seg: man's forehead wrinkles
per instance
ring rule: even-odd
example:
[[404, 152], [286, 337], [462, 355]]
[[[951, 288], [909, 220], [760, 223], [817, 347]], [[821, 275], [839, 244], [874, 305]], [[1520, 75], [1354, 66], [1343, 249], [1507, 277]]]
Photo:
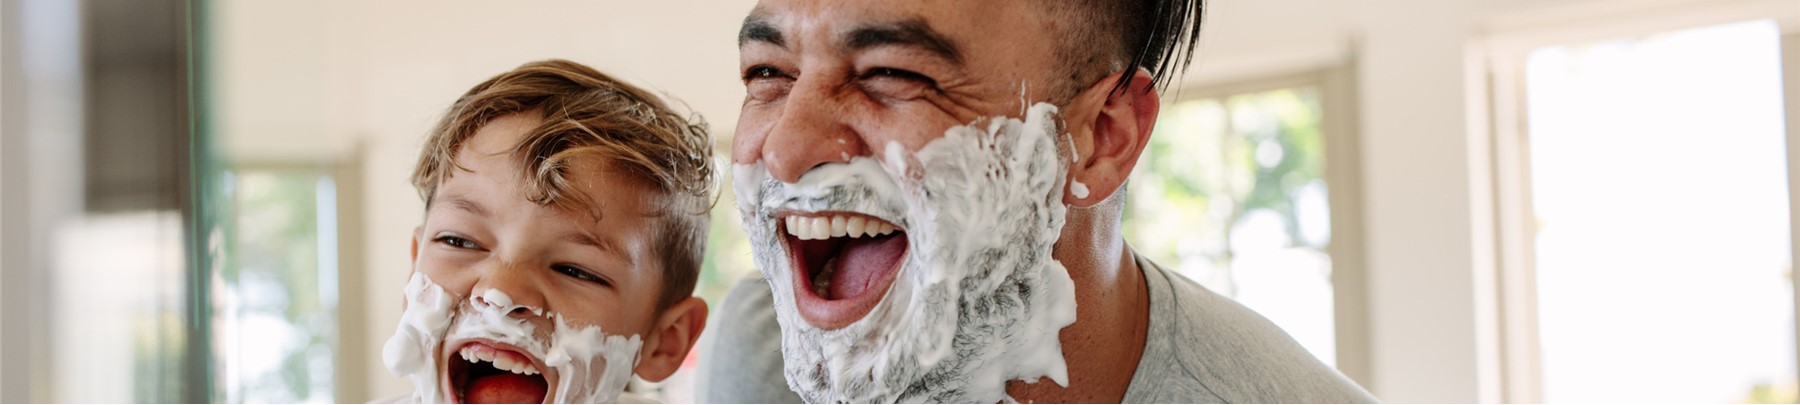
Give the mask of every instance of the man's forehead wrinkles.
[[962, 54], [956, 43], [947, 36], [934, 29], [922, 18], [909, 18], [890, 22], [861, 25], [843, 35], [841, 46], [851, 51], [859, 51], [882, 46], [898, 46], [919, 48], [959, 66], [962, 62]]

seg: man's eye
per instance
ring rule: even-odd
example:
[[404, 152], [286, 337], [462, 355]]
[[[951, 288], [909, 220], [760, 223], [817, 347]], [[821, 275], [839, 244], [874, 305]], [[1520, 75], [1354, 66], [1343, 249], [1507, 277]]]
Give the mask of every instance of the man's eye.
[[883, 77], [920, 81], [924, 84], [935, 86], [935, 81], [919, 73], [893, 68], [876, 68], [870, 70], [863, 75], [865, 79]]
[[553, 265], [552, 270], [557, 272], [583, 281], [595, 283], [605, 286], [609, 286], [612, 284], [603, 278], [596, 275], [592, 272], [586, 270], [579, 267], [568, 265]]
[[914, 100], [925, 96], [930, 93], [938, 91], [936, 81], [928, 77], [918, 73], [900, 69], [890, 68], [874, 68], [866, 71], [859, 76], [860, 86], [872, 96], [882, 99], [897, 101]]
[[916, 79], [916, 81], [931, 81], [931, 77], [926, 77], [921, 74], [914, 74], [914, 72], [908, 72], [899, 68], [869, 68], [869, 72], [861, 75], [865, 77], [875, 77], [879, 76], [896, 77], [899, 79]]
[[447, 235], [436, 238], [437, 242], [454, 247], [462, 249], [478, 249], [481, 247], [472, 241], [461, 237]]
[[787, 77], [786, 73], [771, 66], [765, 65], [758, 65], [750, 68], [745, 71], [743, 79], [749, 81], [759, 79]]
[[747, 97], [752, 100], [767, 102], [783, 98], [792, 89], [793, 76], [788, 73], [767, 65], [758, 65], [746, 70], [744, 75]]

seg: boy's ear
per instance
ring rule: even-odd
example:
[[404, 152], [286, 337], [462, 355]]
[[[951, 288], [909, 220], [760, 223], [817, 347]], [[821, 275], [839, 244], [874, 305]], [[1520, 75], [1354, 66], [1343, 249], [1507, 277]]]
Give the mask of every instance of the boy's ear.
[[[411, 236], [410, 248], [411, 260], [410, 264], [407, 268], [407, 272], [405, 282], [409, 282], [417, 268], [417, 259], [421, 234], [422, 230], [422, 226], [416, 226]], [[400, 307], [403, 312], [407, 309], [407, 300], [404, 295], [400, 297], [401, 304]]]
[[[1081, 207], [1091, 207], [1109, 198], [1124, 184], [1148, 143], [1160, 108], [1160, 95], [1152, 81], [1152, 77], [1146, 69], [1138, 68], [1119, 72], [1089, 87], [1071, 101], [1068, 132], [1074, 145], [1075, 159], [1069, 167], [1070, 186], [1062, 198], [1065, 203]], [[1113, 92], [1114, 84], [1126, 80], [1130, 81], [1119, 91]]]
[[634, 371], [637, 376], [651, 382], [659, 382], [667, 378], [678, 370], [694, 347], [705, 326], [708, 310], [705, 301], [697, 297], [690, 297], [673, 305], [662, 313], [647, 339], [642, 356]]

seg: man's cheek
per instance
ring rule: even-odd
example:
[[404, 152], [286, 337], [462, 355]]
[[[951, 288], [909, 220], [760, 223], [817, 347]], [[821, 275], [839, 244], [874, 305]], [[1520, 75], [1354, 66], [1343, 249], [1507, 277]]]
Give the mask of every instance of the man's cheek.
[[779, 117], [778, 111], [770, 111], [774, 107], [766, 106], [752, 106], [748, 100], [735, 130], [737, 135], [733, 137], [732, 159], [734, 164], [753, 164], [760, 161], [764, 144], [775, 121], [772, 117]]

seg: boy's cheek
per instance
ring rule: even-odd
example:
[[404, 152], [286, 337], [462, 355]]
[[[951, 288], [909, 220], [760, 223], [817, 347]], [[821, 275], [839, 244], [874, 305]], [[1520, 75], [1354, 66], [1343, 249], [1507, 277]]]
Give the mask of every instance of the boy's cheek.
[[564, 295], [553, 301], [553, 306], [559, 309], [558, 313], [566, 318], [570, 325], [597, 325], [604, 334], [626, 336], [647, 334], [651, 327], [653, 305], [638, 306], [625, 304], [618, 295], [597, 297], [590, 293], [579, 296]]
[[471, 276], [474, 272], [466, 271], [461, 271], [466, 265], [449, 261], [428, 252], [422, 252], [415, 270], [423, 273], [432, 281], [448, 292], [458, 295], [467, 295], [472, 288], [476, 280]]

